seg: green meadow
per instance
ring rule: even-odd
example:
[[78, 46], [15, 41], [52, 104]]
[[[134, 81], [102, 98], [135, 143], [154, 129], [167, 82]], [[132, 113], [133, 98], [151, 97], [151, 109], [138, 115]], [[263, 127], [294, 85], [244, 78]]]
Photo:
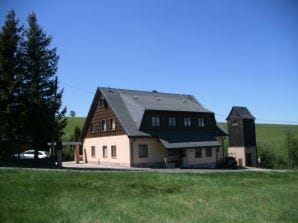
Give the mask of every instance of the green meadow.
[[179, 222], [298, 222], [298, 172], [249, 172], [194, 174], [188, 173], [179, 173], [173, 174], [145, 172], [99, 172], [39, 170], [2, 170], [0, 172], [0, 216], [1, 222], [118, 222], [167, 222], [172, 223]]

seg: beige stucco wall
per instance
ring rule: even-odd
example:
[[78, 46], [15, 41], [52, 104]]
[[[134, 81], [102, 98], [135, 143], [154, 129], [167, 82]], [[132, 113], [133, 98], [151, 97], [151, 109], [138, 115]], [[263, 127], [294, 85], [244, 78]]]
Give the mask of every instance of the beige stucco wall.
[[[251, 153], [252, 161], [252, 166], [257, 166], [256, 159], [256, 147], [230, 147], [229, 146], [228, 151], [229, 156], [232, 156], [236, 158], [238, 166], [244, 166], [246, 166], [246, 153]], [[242, 162], [242, 165], [241, 164], [241, 162]]]
[[[133, 162], [134, 166], [143, 166], [141, 165], [146, 164], [149, 166], [161, 164], [164, 162], [164, 159], [166, 155], [166, 151], [160, 142], [155, 138], [137, 138], [133, 139], [130, 139], [133, 146]], [[142, 158], [139, 157], [139, 153], [138, 149], [140, 144], [147, 144], [148, 146], [148, 157]]]
[[[126, 166], [130, 166], [130, 143], [129, 139], [126, 135], [123, 135], [119, 136], [98, 137], [94, 138], [86, 138], [83, 143], [84, 155], [83, 154], [84, 160], [87, 158], [87, 161], [91, 163], [96, 163], [102, 165], [113, 165]], [[111, 151], [111, 146], [116, 146], [117, 153], [117, 157], [116, 158], [112, 158]], [[106, 159], [103, 156], [103, 146], [107, 146], [108, 155]], [[95, 145], [95, 157], [91, 157], [91, 147]]]

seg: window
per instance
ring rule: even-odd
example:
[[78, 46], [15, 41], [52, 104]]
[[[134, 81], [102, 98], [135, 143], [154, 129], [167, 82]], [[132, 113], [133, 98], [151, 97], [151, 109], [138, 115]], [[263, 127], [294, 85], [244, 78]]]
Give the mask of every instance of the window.
[[176, 156], [177, 154], [176, 150], [167, 150], [167, 155], [170, 156]]
[[176, 125], [176, 118], [174, 117], [169, 117], [168, 120], [168, 125], [172, 127], [175, 127]]
[[191, 125], [191, 118], [189, 117], [185, 117], [184, 120], [184, 126], [186, 127], [190, 127]]
[[142, 144], [138, 146], [139, 156], [139, 158], [144, 158], [148, 157], [148, 145], [146, 144]]
[[212, 148], [206, 148], [205, 152], [206, 150], [206, 157], [212, 157]]
[[160, 118], [157, 116], [153, 116], [152, 119], [152, 127], [159, 127], [160, 125]]
[[198, 126], [200, 127], [204, 127], [205, 125], [205, 120], [203, 118], [199, 118], [198, 121]]
[[116, 158], [117, 157], [117, 153], [116, 146], [111, 146], [111, 154], [112, 158]]
[[107, 146], [103, 146], [103, 158], [107, 158], [108, 156], [108, 151]]
[[102, 131], [106, 131], [107, 129], [106, 120], [102, 120], [101, 123], [101, 127]]
[[195, 158], [201, 158], [202, 156], [202, 149], [196, 149], [195, 152]]
[[238, 124], [237, 120], [232, 120], [232, 127], [237, 127], [238, 125]]
[[113, 118], [114, 119], [110, 119], [110, 130], [115, 130], [115, 119]]
[[93, 135], [94, 131], [94, 127], [93, 123], [90, 123], [90, 131]]
[[95, 150], [95, 146], [91, 146], [91, 156], [94, 157], [96, 156]]
[[99, 101], [99, 106], [102, 107], [105, 105], [105, 101], [104, 98], [100, 98]]

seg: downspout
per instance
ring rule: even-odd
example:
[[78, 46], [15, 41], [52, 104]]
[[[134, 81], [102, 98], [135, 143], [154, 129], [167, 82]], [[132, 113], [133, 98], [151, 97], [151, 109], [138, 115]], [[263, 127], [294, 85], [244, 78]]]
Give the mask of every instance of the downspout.
[[133, 167], [134, 167], [134, 151], [133, 153], [134, 150], [134, 146], [133, 148], [134, 143], [136, 140], [136, 138], [134, 137], [131, 139], [130, 137], [130, 166]]

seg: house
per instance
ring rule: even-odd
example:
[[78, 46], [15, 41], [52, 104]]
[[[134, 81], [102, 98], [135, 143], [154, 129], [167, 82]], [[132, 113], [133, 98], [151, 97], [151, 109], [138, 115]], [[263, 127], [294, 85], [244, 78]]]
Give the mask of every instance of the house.
[[234, 156], [237, 161], [239, 166], [250, 166], [257, 167], [257, 154], [256, 139], [255, 122], [255, 118], [246, 107], [234, 106], [231, 110], [227, 118], [228, 125], [229, 141], [229, 145], [228, 152], [230, 156]]
[[171, 167], [194, 168], [204, 167], [213, 168], [217, 166], [223, 159], [223, 138], [228, 134], [217, 125], [214, 113], [205, 108], [191, 95], [172, 94], [168, 93], [162, 93], [155, 91], [150, 92], [99, 87], [96, 92], [84, 126], [82, 132], [83, 156], [84, 162], [94, 163], [102, 165], [113, 165], [129, 167]]

